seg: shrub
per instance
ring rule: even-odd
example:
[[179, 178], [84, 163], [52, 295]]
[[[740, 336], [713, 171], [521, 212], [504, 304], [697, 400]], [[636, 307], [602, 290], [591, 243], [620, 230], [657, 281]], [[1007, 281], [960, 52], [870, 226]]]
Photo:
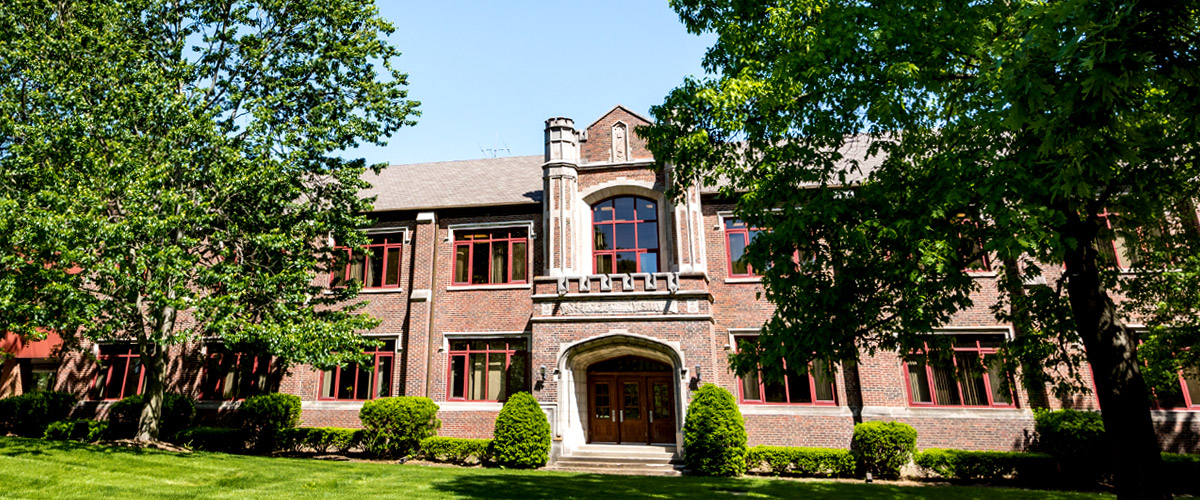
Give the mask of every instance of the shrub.
[[238, 412], [242, 422], [242, 427], [257, 453], [268, 453], [278, 450], [284, 443], [287, 431], [298, 425], [301, 409], [301, 401], [298, 396], [287, 394], [269, 393], [250, 397], [243, 401]]
[[1169, 489], [1174, 492], [1195, 495], [1200, 493], [1200, 486], [1195, 479], [1200, 476], [1200, 455], [1194, 454], [1182, 454], [1162, 453], [1162, 458], [1164, 466], [1160, 477], [1167, 481]]
[[1051, 454], [1057, 459], [1063, 476], [1070, 480], [1087, 483], [1098, 481], [1111, 469], [1107, 451], [1104, 445], [1104, 426], [1100, 413], [1065, 409], [1053, 411], [1035, 410], [1035, 429], [1037, 436], [1036, 450]]
[[901, 470], [910, 460], [916, 449], [917, 431], [910, 425], [898, 422], [867, 422], [856, 424], [854, 428], [852, 447], [860, 473], [872, 473], [875, 477], [886, 478], [898, 478]]
[[240, 453], [245, 451], [246, 437], [244, 430], [239, 428], [198, 426], [186, 429], [176, 435], [176, 442], [192, 449], [217, 452], [232, 453]]
[[326, 454], [332, 452], [344, 454], [359, 445], [362, 440], [363, 430], [354, 429], [327, 427], [299, 427], [286, 431], [285, 448], [298, 452], [306, 449], [321, 454]]
[[23, 437], [41, 438], [44, 434], [48, 425], [53, 422], [67, 419], [77, 400], [76, 396], [62, 392], [32, 392], [0, 400], [0, 431], [6, 430]]
[[855, 471], [855, 461], [850, 451], [842, 449], [787, 447], [759, 445], [749, 449], [747, 456], [747, 468], [752, 469], [762, 466], [775, 475], [789, 474], [820, 477], [851, 477]]
[[461, 465], [480, 464], [491, 460], [491, 452], [492, 440], [486, 439], [469, 439], [433, 436], [421, 441], [420, 446], [422, 456], [429, 460], [445, 462]]
[[494, 458], [501, 466], [521, 468], [534, 468], [543, 466], [548, 462], [551, 445], [551, 430], [547, 417], [534, 397], [525, 391], [510, 396], [502, 408], [497, 418], [494, 430], [493, 448]]
[[[160, 438], [171, 441], [177, 433], [190, 426], [195, 414], [195, 400], [187, 396], [174, 393], [164, 393], [159, 431]], [[131, 438], [136, 434], [139, 422], [144, 406], [144, 400], [142, 395], [132, 395], [113, 403], [109, 410], [108, 418], [109, 424], [108, 433], [110, 437], [118, 439]]]
[[685, 463], [692, 473], [710, 476], [739, 476], [745, 472], [747, 464], [747, 437], [743, 418], [732, 395], [728, 391], [713, 384], [705, 384], [696, 391], [688, 408], [684, 429], [685, 449]]
[[974, 480], [997, 480], [1009, 478], [1025, 481], [1041, 481], [1054, 473], [1055, 461], [1051, 455], [1041, 453], [985, 451], [971, 451], [944, 449], [929, 449], [914, 456], [914, 462], [925, 471], [949, 479]]
[[374, 400], [366, 402], [360, 411], [360, 418], [364, 427], [363, 438], [363, 447], [369, 453], [379, 456], [395, 457], [400, 456], [409, 456], [418, 451], [420, 441], [433, 435], [442, 423], [435, 417], [439, 408], [430, 398], [401, 396]]
[[108, 426], [108, 422], [86, 419], [77, 420], [61, 420], [48, 425], [44, 434], [44, 439], [62, 441], [70, 440], [91, 443], [99, 441], [105, 434]]

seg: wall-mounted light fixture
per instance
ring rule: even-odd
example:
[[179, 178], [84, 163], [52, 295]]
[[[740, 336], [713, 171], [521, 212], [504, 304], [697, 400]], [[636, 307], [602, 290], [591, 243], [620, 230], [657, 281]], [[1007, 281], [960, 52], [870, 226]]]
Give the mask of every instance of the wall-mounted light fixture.
[[545, 365], [541, 365], [540, 368], [540, 374], [541, 380], [545, 381], [547, 377], [547, 370]]
[[696, 364], [694, 368], [694, 375], [696, 380], [700, 380], [701, 378], [701, 368], [699, 364]]

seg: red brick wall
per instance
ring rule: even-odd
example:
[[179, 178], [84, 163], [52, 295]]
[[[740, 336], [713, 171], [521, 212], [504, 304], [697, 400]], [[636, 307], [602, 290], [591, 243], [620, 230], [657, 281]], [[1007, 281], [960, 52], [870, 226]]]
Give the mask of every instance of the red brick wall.
[[612, 139], [612, 127], [619, 121], [624, 123], [628, 127], [629, 160], [650, 159], [654, 157], [646, 147], [646, 141], [636, 134], [635, 130], [638, 126], [650, 123], [634, 115], [621, 107], [617, 107], [587, 128], [588, 137], [586, 141], [581, 144], [581, 157], [584, 163], [604, 163], [612, 161], [611, 155]]

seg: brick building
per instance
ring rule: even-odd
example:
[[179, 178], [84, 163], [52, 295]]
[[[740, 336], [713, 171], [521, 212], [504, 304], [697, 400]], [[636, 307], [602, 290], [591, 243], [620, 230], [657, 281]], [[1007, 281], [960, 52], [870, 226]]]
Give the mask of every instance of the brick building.
[[[383, 322], [367, 334], [385, 342], [373, 355], [371, 371], [352, 366], [324, 372], [301, 365], [278, 371], [270, 359], [227, 352], [218, 344], [198, 343], [174, 348], [171, 364], [173, 390], [196, 395], [209, 418], [218, 418], [247, 394], [273, 389], [302, 397], [304, 425], [355, 427], [363, 400], [394, 395], [429, 396], [439, 404], [444, 436], [489, 437], [502, 400], [515, 391], [530, 391], [541, 403], [550, 420], [558, 452], [567, 452], [586, 443], [656, 443], [682, 446], [681, 428], [691, 389], [709, 381], [733, 391], [745, 416], [750, 444], [847, 447], [855, 421], [899, 420], [917, 427], [920, 447], [1020, 450], [1030, 441], [1033, 418], [1028, 393], [1002, 389], [1003, 373], [978, 371], [957, 381], [943, 368], [907, 364], [889, 352], [865, 358], [857, 365], [792, 375], [780, 382], [735, 377], [726, 360], [741, 336], [753, 336], [771, 315], [771, 305], [756, 298], [762, 283], [738, 258], [755, 231], [731, 216], [733, 204], [713, 192], [693, 187], [680, 201], [663, 197], [672, 169], [650, 170], [653, 158], [634, 129], [648, 120], [619, 105], [580, 131], [566, 117], [546, 120], [545, 155], [394, 166], [369, 176], [376, 199], [370, 247], [351, 253], [345, 268], [330, 279], [332, 287], [347, 279], [363, 280], [366, 310]], [[85, 395], [80, 415], [103, 414], [111, 401], [141, 390], [140, 373], [132, 346], [113, 344], [57, 359], [45, 343], [24, 344], [11, 337], [3, 348], [14, 355], [0, 367], [0, 396], [48, 386]], [[975, 276], [980, 286], [973, 309], [963, 311], [939, 334], [956, 335], [959, 359], [986, 356], [1012, 329], [996, 322], [989, 309], [997, 293], [996, 275], [984, 261]], [[1154, 415], [1165, 451], [1197, 452], [1200, 379], [1182, 376], [1183, 396]], [[1069, 401], [1051, 400], [1051, 407], [1096, 408], [1091, 396]], [[864, 156], [866, 148], [849, 145], [846, 154]]]

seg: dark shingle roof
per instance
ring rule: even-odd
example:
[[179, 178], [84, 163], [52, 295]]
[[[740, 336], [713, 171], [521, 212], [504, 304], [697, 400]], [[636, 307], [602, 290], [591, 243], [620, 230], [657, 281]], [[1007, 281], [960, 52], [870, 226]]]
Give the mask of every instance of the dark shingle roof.
[[374, 186], [361, 192], [362, 196], [375, 196], [374, 211], [413, 210], [540, 203], [542, 199], [544, 156], [536, 155], [388, 166], [377, 175], [369, 171], [362, 177]]
[[[851, 185], [858, 184], [866, 180], [869, 175], [880, 167], [886, 158], [885, 154], [881, 152], [872, 156], [868, 156], [870, 146], [873, 139], [868, 136], [860, 134], [847, 138], [842, 147], [838, 149], [842, 157], [834, 167], [835, 171], [846, 171], [846, 182]], [[719, 179], [716, 185], [710, 185], [702, 186], [701, 192], [707, 194], [718, 193], [721, 187], [729, 185], [729, 180], [723, 177]], [[812, 187], [817, 185], [812, 183], [805, 183], [799, 187]], [[853, 165], [852, 160], [857, 161], [857, 167]], [[835, 179], [832, 184], [838, 184]]]

